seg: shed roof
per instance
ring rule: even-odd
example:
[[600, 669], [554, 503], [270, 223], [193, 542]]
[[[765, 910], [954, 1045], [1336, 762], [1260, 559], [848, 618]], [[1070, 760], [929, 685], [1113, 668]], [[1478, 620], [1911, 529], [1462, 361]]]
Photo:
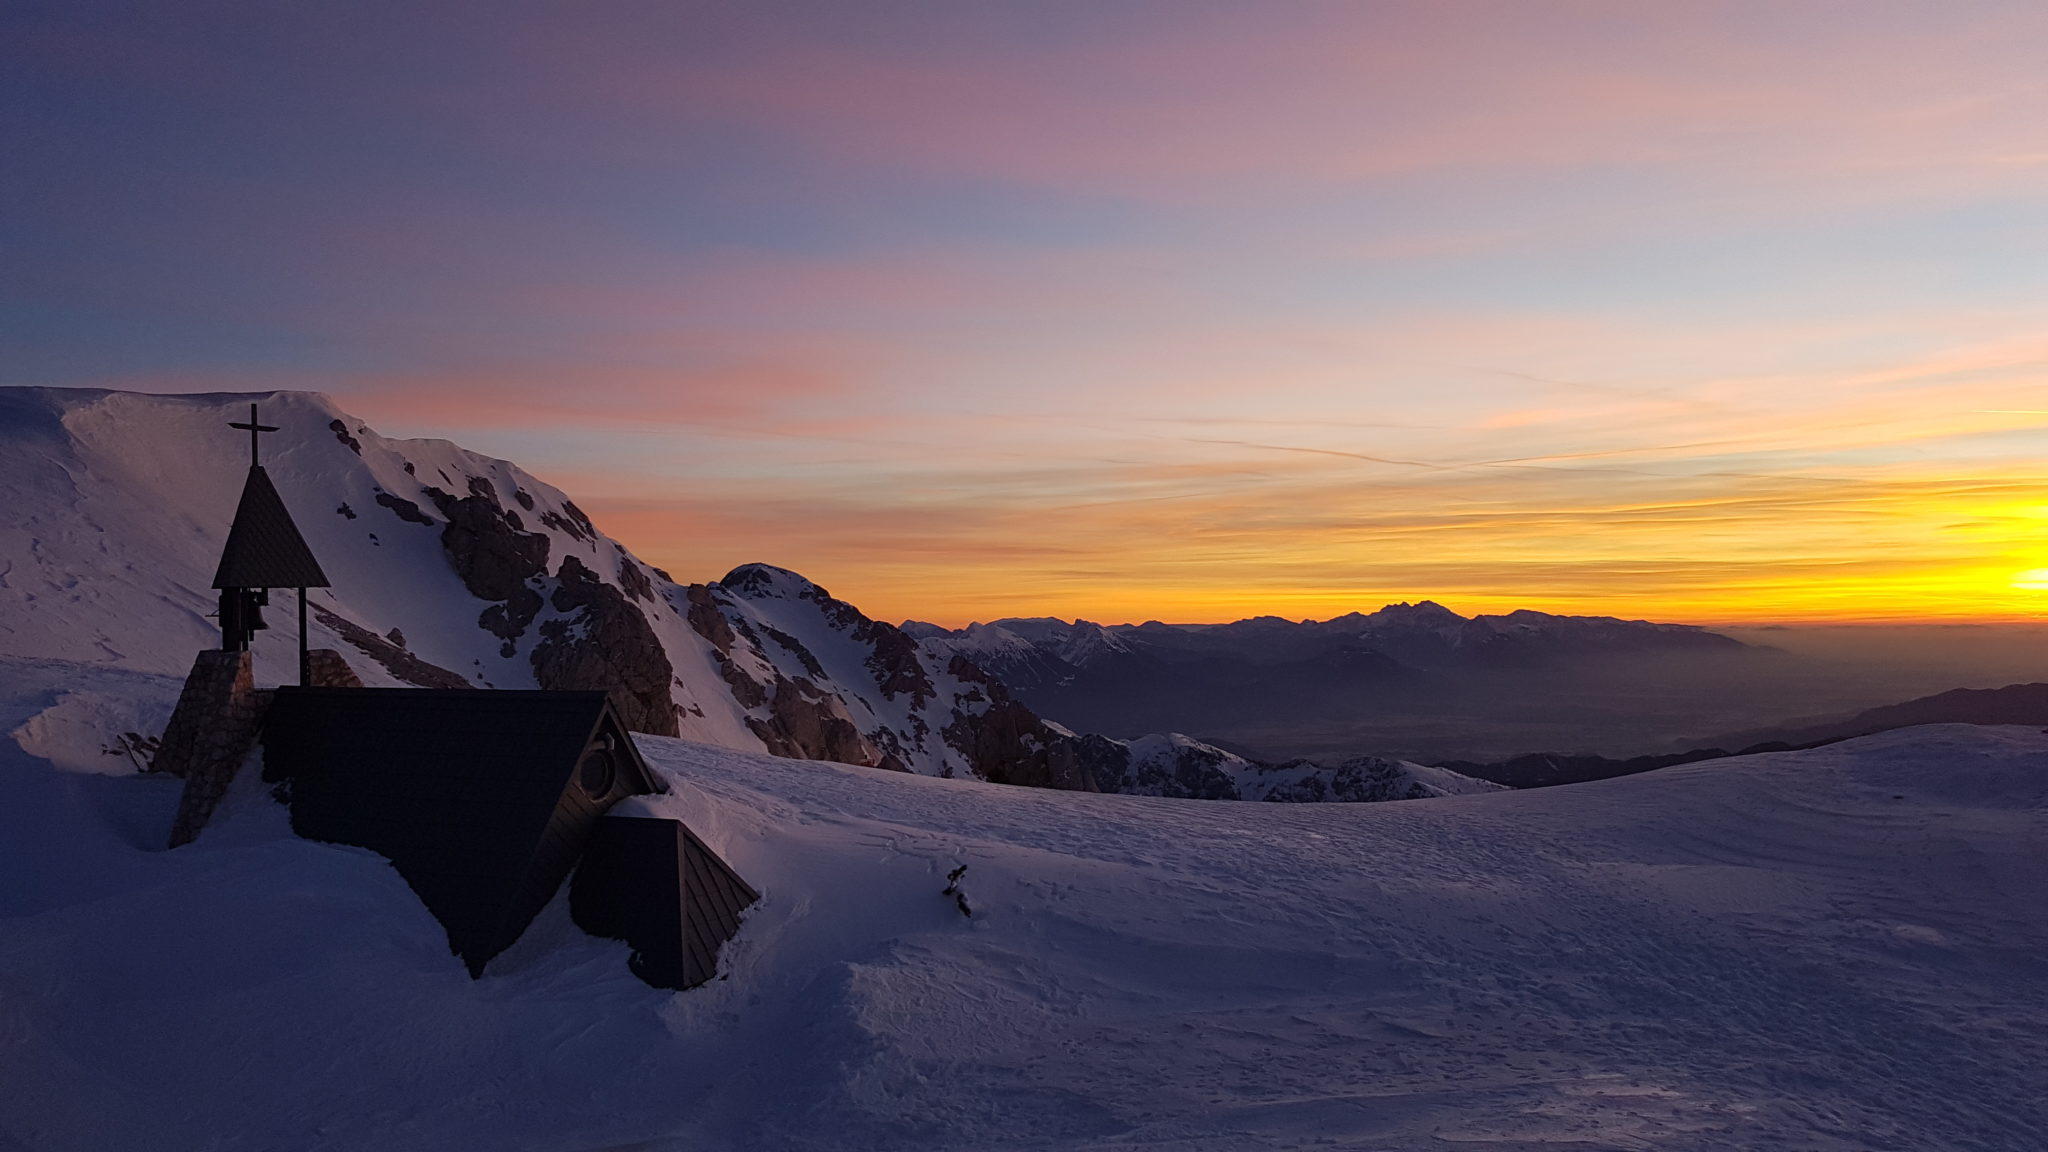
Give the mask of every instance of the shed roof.
[[[291, 781], [292, 827], [309, 838], [370, 848], [388, 857], [448, 931], [451, 945], [475, 972], [517, 937], [568, 875], [600, 815], [621, 797], [661, 790], [602, 692], [396, 689], [326, 689], [279, 688], [263, 732], [266, 779]], [[609, 740], [615, 778], [602, 792], [591, 793], [577, 771], [587, 751]]]
[[293, 588], [330, 587], [328, 580], [288, 512], [263, 466], [251, 465], [213, 584], [214, 588]]
[[760, 896], [738, 873], [679, 821], [663, 817], [612, 814], [598, 821], [571, 885], [571, 912], [577, 923], [593, 934], [627, 940], [635, 950], [631, 965], [634, 972], [653, 986], [677, 989], [691, 988], [717, 977], [719, 950], [738, 933], [743, 912]]

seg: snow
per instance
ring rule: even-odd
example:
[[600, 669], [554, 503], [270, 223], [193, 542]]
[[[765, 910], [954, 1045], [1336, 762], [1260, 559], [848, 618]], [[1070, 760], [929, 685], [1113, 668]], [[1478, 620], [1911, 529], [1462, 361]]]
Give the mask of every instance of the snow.
[[[265, 421], [282, 429], [264, 437], [261, 460], [334, 586], [311, 591], [311, 603], [382, 637], [397, 628], [413, 655], [485, 687], [533, 688], [532, 649], [562, 613], [547, 604], [511, 646], [478, 624], [487, 603], [466, 589], [441, 546], [444, 519], [428, 489], [460, 498], [482, 484], [527, 532], [547, 536], [548, 573], [572, 557], [617, 588], [621, 564], [645, 564], [583, 519], [567, 495], [511, 464], [440, 441], [385, 438], [319, 394], [299, 392], [170, 396], [85, 389], [0, 388], [0, 497], [12, 514], [0, 523], [0, 653], [182, 677], [197, 650], [218, 643], [212, 577], [247, 469], [246, 440], [226, 427], [258, 402]], [[733, 623], [768, 623], [803, 639], [832, 672], [813, 679], [821, 695], [837, 700], [867, 736], [898, 751], [906, 768], [931, 774], [968, 772], [967, 759], [938, 735], [976, 693], [938, 668], [927, 670], [939, 695], [918, 704], [884, 694], [866, 663], [874, 645], [855, 642], [807, 593], [823, 594], [803, 576], [765, 565], [745, 565], [731, 575], [747, 586], [742, 594], [713, 593]], [[768, 708], [737, 701], [719, 663], [726, 658], [767, 686], [775, 676], [808, 677], [801, 658], [766, 637], [722, 655], [689, 624], [685, 589], [649, 570], [654, 603], [637, 605], [673, 666], [672, 696], [685, 737], [754, 752], [765, 746], [751, 723], [768, 718]], [[296, 674], [293, 592], [273, 595], [270, 623], [253, 643], [258, 685], [275, 684]], [[314, 613], [311, 645], [337, 649], [371, 687], [400, 684]], [[545, 600], [557, 582], [544, 576], [528, 583]]]
[[960, 630], [948, 630], [920, 621], [905, 621], [905, 630], [945, 651], [963, 653], [987, 669], [998, 674], [1036, 656], [1048, 656], [1071, 668], [1081, 668], [1112, 656], [1130, 654], [1132, 647], [1107, 627], [1085, 620], [1068, 621], [1046, 617], [1042, 618], [1006, 618], [987, 623], [975, 622]]
[[[557, 903], [483, 981], [469, 981], [438, 928], [385, 863], [369, 853], [294, 840], [263, 791], [246, 787], [195, 845], [161, 852], [176, 783], [94, 768], [86, 700], [159, 707], [175, 678], [77, 661], [0, 659], [0, 730], [31, 733], [0, 752], [0, 1149], [928, 1149], [1273, 1148], [2024, 1150], [2048, 1147], [2042, 1068], [2048, 1067], [2048, 738], [2037, 729], [1946, 726], [1897, 731], [1812, 751], [1737, 758], [1571, 787], [1370, 805], [1223, 804], [1008, 788], [642, 738], [673, 793], [635, 803], [684, 819], [764, 894], [726, 955], [727, 978], [681, 995], [648, 990], [625, 971], [623, 946], [578, 935]], [[960, 864], [972, 919], [939, 892]]]

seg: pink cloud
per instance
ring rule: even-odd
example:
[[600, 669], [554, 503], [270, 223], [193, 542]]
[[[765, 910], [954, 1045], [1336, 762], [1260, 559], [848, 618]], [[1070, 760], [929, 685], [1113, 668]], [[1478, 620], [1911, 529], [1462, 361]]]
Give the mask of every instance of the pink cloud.
[[1495, 4], [1307, 5], [1203, 13], [1171, 6], [1133, 32], [1047, 46], [902, 51], [793, 37], [768, 49], [677, 69], [649, 50], [624, 52], [624, 65], [555, 77], [584, 100], [657, 124], [739, 123], [776, 132], [844, 161], [1023, 183], [1089, 187], [1180, 199], [1239, 196], [1265, 179], [1352, 181], [1442, 168], [1551, 170], [1589, 164], [1680, 168], [1723, 185], [1790, 173], [1942, 179], [1937, 162], [1968, 162], [1971, 180], [2039, 178], [2021, 159], [2040, 151], [2036, 125], [2048, 91], [2002, 78], [2032, 75], [2030, 45], [2048, 39], [2048, 12], [2022, 8], [1911, 13], [1811, 6], [1793, 10]]

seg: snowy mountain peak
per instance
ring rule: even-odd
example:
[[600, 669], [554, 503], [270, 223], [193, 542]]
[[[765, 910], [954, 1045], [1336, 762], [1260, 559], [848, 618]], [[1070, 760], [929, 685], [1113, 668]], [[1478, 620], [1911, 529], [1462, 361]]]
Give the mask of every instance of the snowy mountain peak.
[[1423, 600], [1412, 604], [1405, 601], [1386, 605], [1363, 619], [1384, 623], [1399, 623], [1441, 625], [1463, 623], [1466, 619], [1455, 612], [1431, 600]]
[[762, 563], [747, 563], [734, 568], [717, 583], [723, 590], [750, 599], [831, 600], [829, 593], [808, 578], [790, 570]]

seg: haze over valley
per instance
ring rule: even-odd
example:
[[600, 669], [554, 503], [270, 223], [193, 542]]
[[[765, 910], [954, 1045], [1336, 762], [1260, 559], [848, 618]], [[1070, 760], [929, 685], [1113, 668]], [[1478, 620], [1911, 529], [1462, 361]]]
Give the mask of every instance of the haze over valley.
[[2048, 630], [2026, 625], [1705, 628], [1528, 613], [1468, 619], [1429, 601], [1315, 623], [1263, 618], [1226, 625], [1100, 625], [1040, 618], [999, 620], [952, 631], [911, 621], [905, 628], [955, 646], [1001, 676], [1035, 711], [1070, 727], [1113, 735], [1179, 730], [1259, 758], [1333, 757], [1365, 751], [1425, 761], [1490, 760], [1539, 751], [1624, 757], [1670, 753], [1709, 745], [1726, 735], [1839, 715], [1956, 688], [1989, 688], [2048, 679]]

